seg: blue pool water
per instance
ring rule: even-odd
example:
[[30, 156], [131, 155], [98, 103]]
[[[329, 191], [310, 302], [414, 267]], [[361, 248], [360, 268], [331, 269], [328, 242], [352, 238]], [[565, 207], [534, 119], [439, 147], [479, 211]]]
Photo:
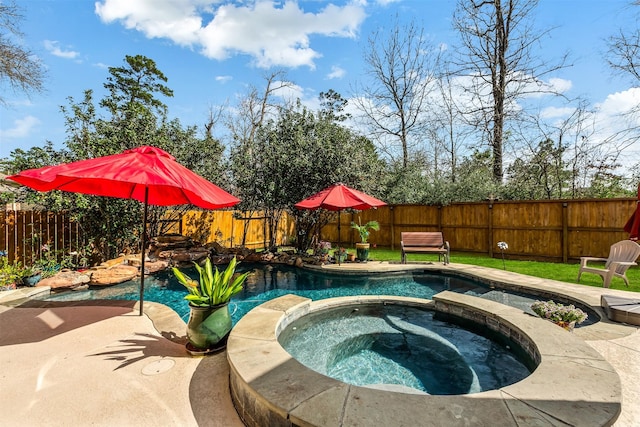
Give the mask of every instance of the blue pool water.
[[[448, 290], [489, 299], [519, 308], [532, 314], [529, 307], [532, 302], [540, 298], [493, 289], [469, 279], [423, 271], [376, 275], [346, 275], [330, 274], [283, 265], [241, 264], [237, 268], [238, 272], [251, 270], [253, 272], [247, 280], [243, 291], [232, 299], [230, 307], [234, 324], [253, 308], [269, 300], [288, 294], [295, 294], [315, 300], [341, 296], [370, 295], [390, 295], [414, 297], [430, 299], [436, 294], [444, 290]], [[145, 300], [164, 304], [172, 308], [187, 322], [189, 314], [188, 302], [183, 299], [187, 292], [182, 285], [178, 283], [171, 271], [163, 271], [145, 279]], [[117, 285], [50, 296], [46, 299], [65, 300], [96, 299], [112, 299], [139, 300], [139, 281], [132, 281]], [[198, 278], [196, 270], [183, 270], [194, 279]]]
[[417, 390], [434, 395], [466, 394], [498, 389], [526, 378], [531, 373], [526, 365], [519, 360], [511, 350], [515, 345], [501, 345], [490, 339], [438, 318], [438, 314], [430, 310], [400, 305], [367, 304], [323, 310], [304, 316], [287, 326], [277, 338], [285, 350], [310, 369], [349, 384], [364, 386], [392, 384]]

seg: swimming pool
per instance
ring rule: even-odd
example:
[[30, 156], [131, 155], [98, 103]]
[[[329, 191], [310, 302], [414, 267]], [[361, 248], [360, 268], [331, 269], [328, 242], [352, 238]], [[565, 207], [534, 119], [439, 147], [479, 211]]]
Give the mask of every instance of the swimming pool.
[[[343, 296], [370, 295], [394, 295], [430, 299], [439, 292], [447, 290], [488, 299], [518, 308], [528, 313], [533, 314], [530, 308], [531, 303], [542, 298], [515, 292], [491, 288], [478, 281], [449, 274], [421, 270], [379, 274], [346, 275], [322, 272], [278, 264], [248, 264], [240, 263], [237, 272], [253, 271], [245, 283], [243, 291], [232, 299], [230, 307], [234, 324], [253, 308], [265, 302], [287, 294], [294, 294], [314, 300]], [[178, 313], [186, 322], [189, 316], [188, 302], [183, 299], [187, 291], [177, 281], [170, 270], [166, 270], [145, 278], [145, 300], [161, 303], [168, 306]], [[51, 295], [45, 298], [51, 300], [121, 299], [123, 300], [139, 300], [139, 281], [131, 281], [108, 287], [93, 287], [85, 291], [77, 291]], [[579, 326], [585, 326], [599, 320], [598, 316], [590, 311], [588, 319]], [[183, 270], [193, 278], [198, 278], [195, 270]]]

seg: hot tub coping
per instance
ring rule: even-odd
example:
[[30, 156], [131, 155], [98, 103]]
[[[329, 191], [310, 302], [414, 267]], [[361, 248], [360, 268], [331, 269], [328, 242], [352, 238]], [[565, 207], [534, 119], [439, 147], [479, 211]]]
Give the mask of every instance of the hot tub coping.
[[[262, 304], [245, 315], [231, 332], [227, 345], [232, 399], [240, 416], [248, 426], [401, 425], [495, 425], [514, 426], [535, 422], [557, 425], [601, 426], [612, 424], [620, 414], [622, 398], [620, 378], [614, 369], [602, 356], [579, 337], [551, 323], [502, 304], [470, 296], [445, 291], [434, 296], [432, 300], [391, 296], [368, 296], [340, 297], [315, 301], [293, 295], [287, 295]], [[532, 374], [520, 382], [498, 389], [469, 395], [437, 396], [413, 394], [350, 385], [314, 372], [291, 357], [277, 342], [278, 334], [291, 322], [309, 313], [340, 306], [373, 303], [401, 304], [429, 308], [472, 320], [509, 336], [525, 348], [539, 364]]]

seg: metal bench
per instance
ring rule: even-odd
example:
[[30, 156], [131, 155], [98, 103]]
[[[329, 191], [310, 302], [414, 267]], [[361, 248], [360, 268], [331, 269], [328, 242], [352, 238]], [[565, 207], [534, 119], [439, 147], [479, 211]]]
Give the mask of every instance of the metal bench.
[[401, 232], [401, 261], [404, 265], [407, 262], [406, 257], [406, 253], [437, 253], [439, 262], [442, 256], [444, 256], [444, 265], [448, 264], [450, 259], [450, 249], [449, 242], [444, 240], [442, 232]]

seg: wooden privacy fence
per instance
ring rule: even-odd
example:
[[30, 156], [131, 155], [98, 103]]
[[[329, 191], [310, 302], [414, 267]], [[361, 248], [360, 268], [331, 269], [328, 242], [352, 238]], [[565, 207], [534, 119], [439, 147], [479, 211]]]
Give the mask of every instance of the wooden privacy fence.
[[[340, 216], [340, 236], [338, 236], [337, 218], [322, 229], [320, 239], [350, 247], [359, 240], [356, 231], [350, 228], [351, 221], [363, 223], [376, 219], [382, 228], [371, 233], [369, 240], [372, 244], [399, 249], [400, 233], [404, 231], [441, 231], [450, 243], [452, 251], [485, 254], [491, 256], [498, 252], [497, 243], [503, 240], [510, 247], [504, 254], [508, 258], [560, 262], [574, 262], [581, 256], [607, 257], [611, 244], [629, 238], [622, 228], [634, 210], [638, 201], [630, 198], [622, 199], [560, 200], [542, 201], [491, 201], [472, 203], [457, 203], [446, 206], [395, 205], [357, 212], [342, 212]], [[4, 250], [10, 260], [30, 261], [37, 257], [42, 244], [48, 243], [52, 250], [67, 253], [77, 250], [83, 245], [80, 227], [63, 214], [43, 213], [27, 211], [0, 212], [0, 250]], [[183, 216], [181, 224], [176, 229], [202, 243], [216, 241], [226, 247], [245, 246], [249, 248], [262, 248], [270, 242], [267, 221], [263, 214], [226, 210], [214, 211], [191, 211]], [[295, 234], [293, 218], [284, 214], [275, 239], [276, 245], [289, 245]]]
[[[184, 215], [182, 221], [182, 229], [184, 234], [201, 243], [217, 242], [226, 247], [232, 247], [243, 246], [253, 249], [266, 247], [269, 243], [270, 237], [267, 217], [261, 212], [227, 211], [191, 211]], [[291, 237], [295, 236], [294, 221], [285, 213], [276, 232], [275, 243], [280, 246], [289, 244]]]
[[400, 233], [404, 231], [441, 231], [450, 243], [452, 251], [476, 253], [492, 256], [498, 251], [497, 242], [504, 241], [510, 247], [504, 254], [508, 258], [560, 262], [574, 262], [581, 256], [607, 257], [611, 244], [628, 238], [628, 234], [622, 229], [636, 207], [637, 199], [580, 199], [575, 200], [525, 201], [492, 201], [472, 203], [457, 203], [446, 206], [396, 205], [353, 213], [341, 213], [341, 236], [337, 232], [337, 220], [323, 228], [321, 235], [322, 239], [349, 245], [359, 240], [355, 232], [350, 227], [351, 221], [364, 223], [376, 219], [380, 224], [382, 230], [372, 232], [369, 239], [372, 244], [399, 249]]
[[0, 211], [0, 248], [8, 258], [9, 262], [18, 261], [24, 264], [32, 265], [34, 261], [40, 258], [43, 252], [68, 254], [76, 251], [84, 245], [78, 224], [72, 221], [69, 216], [63, 213], [28, 211]]
[[[68, 255], [85, 247], [80, 225], [64, 213], [25, 211], [0, 211], [0, 249], [7, 257], [9, 262], [18, 261], [28, 266], [41, 257], [43, 245], [47, 245], [48, 250], [55, 254]], [[197, 211], [193, 210], [182, 216], [181, 222], [170, 227], [167, 232], [184, 234], [203, 244], [216, 241], [224, 246], [231, 247], [243, 245], [243, 235], [246, 227], [244, 246], [251, 248], [262, 248], [269, 243], [269, 235], [266, 219], [261, 213], [250, 213], [237, 211]], [[285, 245], [294, 234], [293, 222], [285, 215], [277, 232], [276, 241], [277, 245]]]

